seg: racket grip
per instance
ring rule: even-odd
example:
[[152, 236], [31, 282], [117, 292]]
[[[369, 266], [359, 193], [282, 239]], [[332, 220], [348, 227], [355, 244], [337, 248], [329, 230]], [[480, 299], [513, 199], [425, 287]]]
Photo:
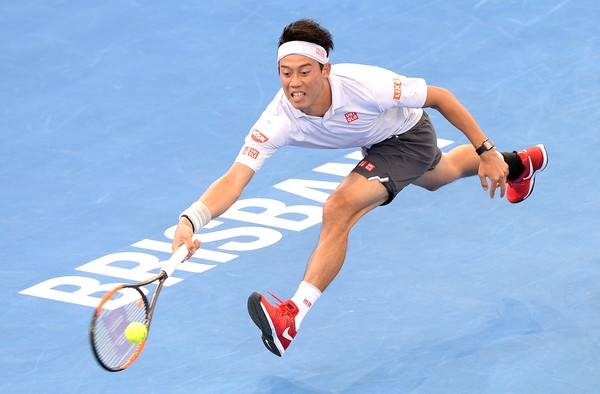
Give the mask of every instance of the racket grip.
[[165, 263], [161, 269], [166, 273], [168, 277], [170, 277], [179, 264], [183, 262], [188, 253], [187, 247], [184, 243], [183, 245], [181, 245]]

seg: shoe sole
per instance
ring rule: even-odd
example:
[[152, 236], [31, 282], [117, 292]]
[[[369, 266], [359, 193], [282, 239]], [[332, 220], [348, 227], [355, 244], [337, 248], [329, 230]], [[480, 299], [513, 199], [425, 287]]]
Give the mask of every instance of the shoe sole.
[[543, 157], [543, 161], [542, 165], [539, 170], [535, 171], [535, 172], [531, 179], [531, 186], [529, 191], [527, 195], [520, 201], [519, 202], [523, 201], [529, 197], [532, 193], [535, 185], [535, 177], [538, 173], [543, 171], [546, 167], [548, 163], [548, 154], [546, 149], [544, 145], [542, 144], [535, 145], [540, 148], [542, 152]]
[[263, 296], [259, 293], [253, 292], [248, 299], [248, 311], [252, 320], [261, 331], [262, 333], [262, 341], [266, 348], [274, 354], [281, 357], [283, 353], [279, 348], [282, 347], [281, 344], [278, 345], [276, 340], [273, 335], [275, 332], [274, 328], [262, 303]]
[[541, 167], [537, 172], [539, 172], [543, 171], [546, 167], [548, 163], [548, 154], [544, 144], [535, 145], [540, 148], [542, 152], [543, 156], [543, 163]]

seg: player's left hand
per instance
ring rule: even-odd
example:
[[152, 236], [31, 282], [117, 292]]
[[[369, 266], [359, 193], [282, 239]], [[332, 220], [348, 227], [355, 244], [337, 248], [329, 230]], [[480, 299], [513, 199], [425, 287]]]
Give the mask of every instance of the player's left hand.
[[490, 196], [493, 200], [497, 188], [500, 187], [500, 198], [504, 197], [506, 190], [506, 180], [508, 173], [508, 166], [501, 156], [497, 152], [494, 148], [481, 154], [480, 159], [480, 164], [478, 173], [483, 189], [490, 192]]

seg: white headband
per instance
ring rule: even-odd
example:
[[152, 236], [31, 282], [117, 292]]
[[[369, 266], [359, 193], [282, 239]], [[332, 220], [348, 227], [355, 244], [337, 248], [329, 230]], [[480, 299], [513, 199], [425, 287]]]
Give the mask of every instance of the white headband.
[[278, 50], [278, 56], [277, 60], [278, 62], [284, 57], [292, 54], [296, 54], [305, 56], [317, 61], [322, 64], [326, 64], [329, 60], [325, 49], [319, 45], [310, 42], [302, 41], [290, 41], [281, 45]]

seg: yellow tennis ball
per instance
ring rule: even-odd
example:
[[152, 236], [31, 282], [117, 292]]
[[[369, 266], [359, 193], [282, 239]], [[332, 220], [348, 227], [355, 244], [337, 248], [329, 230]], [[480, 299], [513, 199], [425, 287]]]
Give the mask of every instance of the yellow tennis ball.
[[139, 343], [146, 339], [147, 335], [147, 329], [145, 325], [139, 322], [132, 322], [127, 326], [125, 331], [125, 335], [128, 340], [133, 343]]

